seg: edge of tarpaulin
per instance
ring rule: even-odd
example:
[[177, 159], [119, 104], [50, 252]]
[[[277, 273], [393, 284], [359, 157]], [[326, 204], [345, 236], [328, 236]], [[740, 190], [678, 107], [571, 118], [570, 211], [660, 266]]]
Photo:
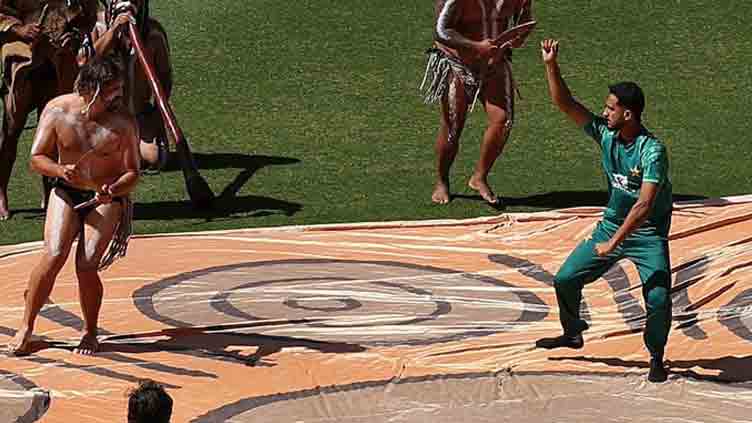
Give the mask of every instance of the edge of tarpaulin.
[[[238, 233], [269, 232], [316, 232], [385, 229], [436, 227], [461, 226], [471, 226], [516, 221], [527, 219], [535, 220], [540, 219], [567, 219], [573, 216], [582, 215], [592, 216], [601, 212], [604, 207], [587, 206], [536, 212], [503, 213], [493, 216], [463, 219], [440, 219], [409, 221], [394, 221], [301, 225], [232, 229], [208, 231], [167, 233], [134, 235], [133, 239], [142, 239], [176, 237], [186, 237]], [[674, 203], [674, 209], [684, 209], [697, 207], [720, 206], [748, 203], [752, 203], [752, 194], [740, 195], [698, 200], [678, 201]], [[25, 243], [0, 246], [0, 259], [21, 254], [38, 251], [43, 245], [43, 241], [34, 241]]]

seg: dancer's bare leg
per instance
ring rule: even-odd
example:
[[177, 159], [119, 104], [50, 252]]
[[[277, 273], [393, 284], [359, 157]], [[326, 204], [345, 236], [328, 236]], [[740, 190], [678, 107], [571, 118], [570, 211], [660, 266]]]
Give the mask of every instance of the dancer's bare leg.
[[450, 201], [449, 178], [450, 170], [459, 148], [460, 137], [466, 121], [468, 102], [463, 83], [459, 78], [454, 77], [450, 82], [448, 92], [442, 99], [441, 126], [435, 144], [437, 175], [436, 183], [432, 195], [432, 202], [439, 204], [445, 204]]
[[45, 235], [44, 250], [41, 260], [32, 272], [25, 295], [26, 299], [23, 319], [15, 336], [8, 345], [8, 350], [10, 354], [20, 355], [29, 353], [29, 342], [33, 331], [36, 318], [49, 297], [56, 278], [67, 258], [74, 240], [80, 231], [80, 222], [77, 214], [73, 210], [66, 196], [58, 189], [54, 189], [51, 195], [45, 223]]
[[7, 220], [10, 216], [10, 209], [8, 199], [8, 187], [12, 171], [17, 155], [18, 142], [34, 103], [32, 85], [30, 80], [19, 72], [16, 77], [20, 79], [16, 83], [15, 95], [9, 92], [3, 95], [4, 111], [0, 139], [0, 220]]
[[98, 320], [103, 294], [103, 286], [97, 270], [101, 258], [107, 249], [120, 219], [122, 205], [117, 202], [104, 205], [100, 205], [86, 217], [84, 224], [84, 231], [76, 252], [76, 269], [79, 285], [79, 297], [85, 324], [84, 333], [78, 346], [73, 352], [84, 355], [90, 355], [99, 351], [99, 344], [97, 339], [98, 331]]
[[473, 174], [468, 182], [468, 186], [478, 192], [484, 200], [493, 205], [499, 204], [499, 200], [488, 183], [488, 175], [496, 160], [501, 154], [506, 144], [508, 138], [512, 120], [511, 111], [513, 107], [513, 89], [510, 78], [504, 77], [487, 79], [484, 94], [484, 104], [487, 116], [487, 126], [480, 150], [480, 157], [477, 163]]

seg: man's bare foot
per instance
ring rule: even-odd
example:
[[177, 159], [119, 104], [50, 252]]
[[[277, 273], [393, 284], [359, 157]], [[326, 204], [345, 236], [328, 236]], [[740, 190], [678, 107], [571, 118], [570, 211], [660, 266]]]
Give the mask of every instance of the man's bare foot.
[[448, 184], [442, 181], [438, 181], [435, 186], [432, 196], [432, 201], [437, 204], [446, 204], [450, 201], [450, 197], [449, 188]]
[[17, 330], [16, 334], [12, 340], [8, 343], [7, 347], [7, 351], [9, 355], [18, 356], [22, 356], [31, 354], [30, 348], [32, 331], [27, 328], [23, 327]]
[[79, 346], [75, 348], [73, 352], [77, 354], [86, 355], [93, 355], [99, 351], [99, 343], [96, 335], [87, 333], [82, 336]]
[[474, 174], [468, 182], [468, 186], [472, 189], [478, 192], [485, 201], [492, 205], [499, 205], [499, 198], [496, 196], [487, 183], [485, 178], [478, 177]]

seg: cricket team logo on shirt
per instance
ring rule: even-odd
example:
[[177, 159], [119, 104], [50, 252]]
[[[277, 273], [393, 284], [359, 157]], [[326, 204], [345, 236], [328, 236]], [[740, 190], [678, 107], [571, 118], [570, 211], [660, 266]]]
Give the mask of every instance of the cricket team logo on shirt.
[[632, 194], [636, 194], [639, 192], [642, 180], [642, 170], [637, 166], [630, 169], [629, 176], [615, 173], [612, 174], [612, 187]]

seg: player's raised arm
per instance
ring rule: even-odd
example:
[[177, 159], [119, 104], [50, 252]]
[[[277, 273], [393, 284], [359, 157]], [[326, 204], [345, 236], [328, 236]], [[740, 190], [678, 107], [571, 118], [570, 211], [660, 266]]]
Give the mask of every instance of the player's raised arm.
[[555, 105], [580, 127], [582, 127], [592, 121], [593, 117], [592, 113], [574, 98], [568, 87], [562, 77], [559, 66], [557, 61], [559, 48], [558, 40], [546, 39], [541, 42], [542, 58], [546, 68], [546, 76], [551, 97]]

